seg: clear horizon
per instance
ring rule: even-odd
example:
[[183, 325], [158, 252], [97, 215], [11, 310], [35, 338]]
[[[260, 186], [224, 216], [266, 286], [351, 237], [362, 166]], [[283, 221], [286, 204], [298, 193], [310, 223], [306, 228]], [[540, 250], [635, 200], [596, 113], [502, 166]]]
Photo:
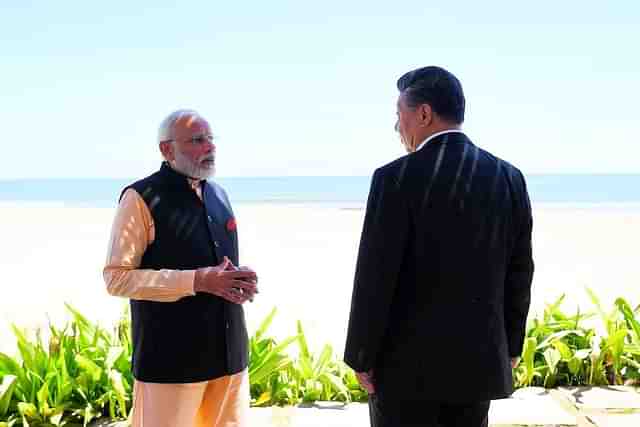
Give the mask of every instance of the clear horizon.
[[[223, 176], [214, 176], [209, 180], [224, 179], [245, 179], [249, 180], [256, 179], [271, 179], [286, 178], [290, 179], [297, 178], [370, 178], [373, 172], [369, 175], [274, 175], [252, 176], [235, 176], [231, 175]], [[94, 180], [114, 180], [133, 181], [141, 178], [136, 176], [122, 177], [63, 177], [38, 177], [16, 178], [0, 178], [0, 182], [33, 181], [71, 181]], [[561, 176], [574, 177], [584, 176], [587, 177], [594, 177], [601, 176], [605, 177], [626, 176], [631, 176], [635, 177], [640, 176], [640, 172], [585, 173], [581, 172], [575, 173], [530, 173], [525, 175], [531, 177], [557, 177]]]
[[398, 3], [329, 0], [315, 5], [283, 0], [253, 5], [186, 1], [177, 6], [165, 1], [128, 2], [116, 0], [107, 4], [25, 3], [0, 6], [0, 43], [3, 78], [0, 85], [5, 163], [0, 172], [0, 180], [65, 177], [118, 179], [143, 176], [157, 170], [160, 157], [154, 140], [159, 122], [173, 109], [188, 107], [200, 110], [218, 135], [218, 177], [309, 176], [370, 176], [374, 169], [404, 154], [394, 130], [397, 78], [408, 70], [431, 64], [444, 66], [460, 78], [467, 96], [465, 131], [476, 144], [515, 164], [527, 174], [625, 174], [640, 170], [637, 107], [640, 91], [640, 56], [632, 54], [640, 37], [640, 3], [576, 1], [510, 5], [495, 1], [432, 6], [414, 0]]

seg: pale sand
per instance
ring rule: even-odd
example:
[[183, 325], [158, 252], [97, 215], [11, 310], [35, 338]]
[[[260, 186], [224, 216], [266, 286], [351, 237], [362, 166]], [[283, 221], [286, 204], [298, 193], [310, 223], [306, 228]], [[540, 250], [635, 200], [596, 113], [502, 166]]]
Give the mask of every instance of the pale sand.
[[[280, 309], [272, 327], [273, 334], [280, 338], [295, 333], [295, 320], [302, 319], [313, 348], [317, 349], [326, 342], [330, 342], [338, 352], [342, 352], [350, 303], [354, 267], [364, 211], [307, 205], [239, 204], [235, 207], [239, 227], [242, 264], [253, 267], [259, 274], [261, 292], [254, 303], [245, 305], [251, 332], [273, 307]], [[27, 328], [46, 326], [47, 317], [60, 326], [67, 317], [62, 302], [69, 302], [92, 319], [111, 326], [122, 312], [126, 300], [107, 296], [101, 274], [114, 209], [3, 205], [0, 226], [0, 263], [3, 279], [0, 301], [0, 351], [12, 353], [16, 350], [9, 326], [10, 321]], [[567, 293], [567, 308], [579, 303], [586, 308], [591, 308], [582, 286], [591, 286], [608, 306], [616, 296], [624, 296], [634, 304], [640, 303], [640, 264], [638, 248], [640, 240], [640, 208], [593, 207], [588, 208], [540, 206], [535, 208], [534, 254], [537, 267], [534, 283], [533, 298], [536, 311], [562, 293]]]

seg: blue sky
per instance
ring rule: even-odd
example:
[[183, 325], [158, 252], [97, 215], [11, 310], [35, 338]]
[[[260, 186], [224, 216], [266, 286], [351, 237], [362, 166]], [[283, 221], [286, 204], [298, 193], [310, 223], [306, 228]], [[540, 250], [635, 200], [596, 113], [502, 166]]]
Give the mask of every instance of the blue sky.
[[392, 127], [395, 121], [396, 79], [407, 70], [430, 64], [445, 66], [461, 79], [467, 98], [467, 121], [463, 127], [475, 143], [518, 165], [527, 173], [640, 173], [639, 107], [640, 91], [640, 3], [627, 1], [458, 2], [454, 5], [421, 1], [367, 1], [172, 2], [164, 1], [109, 2], [25, 1], [13, 5], [0, 1], [0, 112], [4, 159], [0, 179], [55, 177], [139, 177], [156, 169], [160, 159], [155, 140], [157, 125], [166, 114], [179, 107], [195, 108], [208, 118], [219, 137], [218, 170], [220, 176], [302, 175], [370, 175], [374, 168], [404, 154]]

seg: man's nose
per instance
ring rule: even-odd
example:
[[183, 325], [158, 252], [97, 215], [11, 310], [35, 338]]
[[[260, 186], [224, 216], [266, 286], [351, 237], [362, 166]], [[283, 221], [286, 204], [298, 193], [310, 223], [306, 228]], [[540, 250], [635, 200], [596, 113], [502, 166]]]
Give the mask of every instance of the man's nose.
[[216, 146], [214, 142], [212, 141], [207, 141], [204, 145], [204, 151], [207, 153], [214, 152], [214, 154], [216, 150]]

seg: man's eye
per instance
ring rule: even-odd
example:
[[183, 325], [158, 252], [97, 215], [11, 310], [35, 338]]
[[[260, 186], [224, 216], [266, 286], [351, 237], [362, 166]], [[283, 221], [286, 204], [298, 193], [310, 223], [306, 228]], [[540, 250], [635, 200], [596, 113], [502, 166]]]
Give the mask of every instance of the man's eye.
[[212, 142], [214, 138], [213, 137], [212, 135], [208, 135], [204, 136], [200, 136], [194, 137], [192, 139], [192, 143], [197, 144], [202, 144], [206, 142]]

